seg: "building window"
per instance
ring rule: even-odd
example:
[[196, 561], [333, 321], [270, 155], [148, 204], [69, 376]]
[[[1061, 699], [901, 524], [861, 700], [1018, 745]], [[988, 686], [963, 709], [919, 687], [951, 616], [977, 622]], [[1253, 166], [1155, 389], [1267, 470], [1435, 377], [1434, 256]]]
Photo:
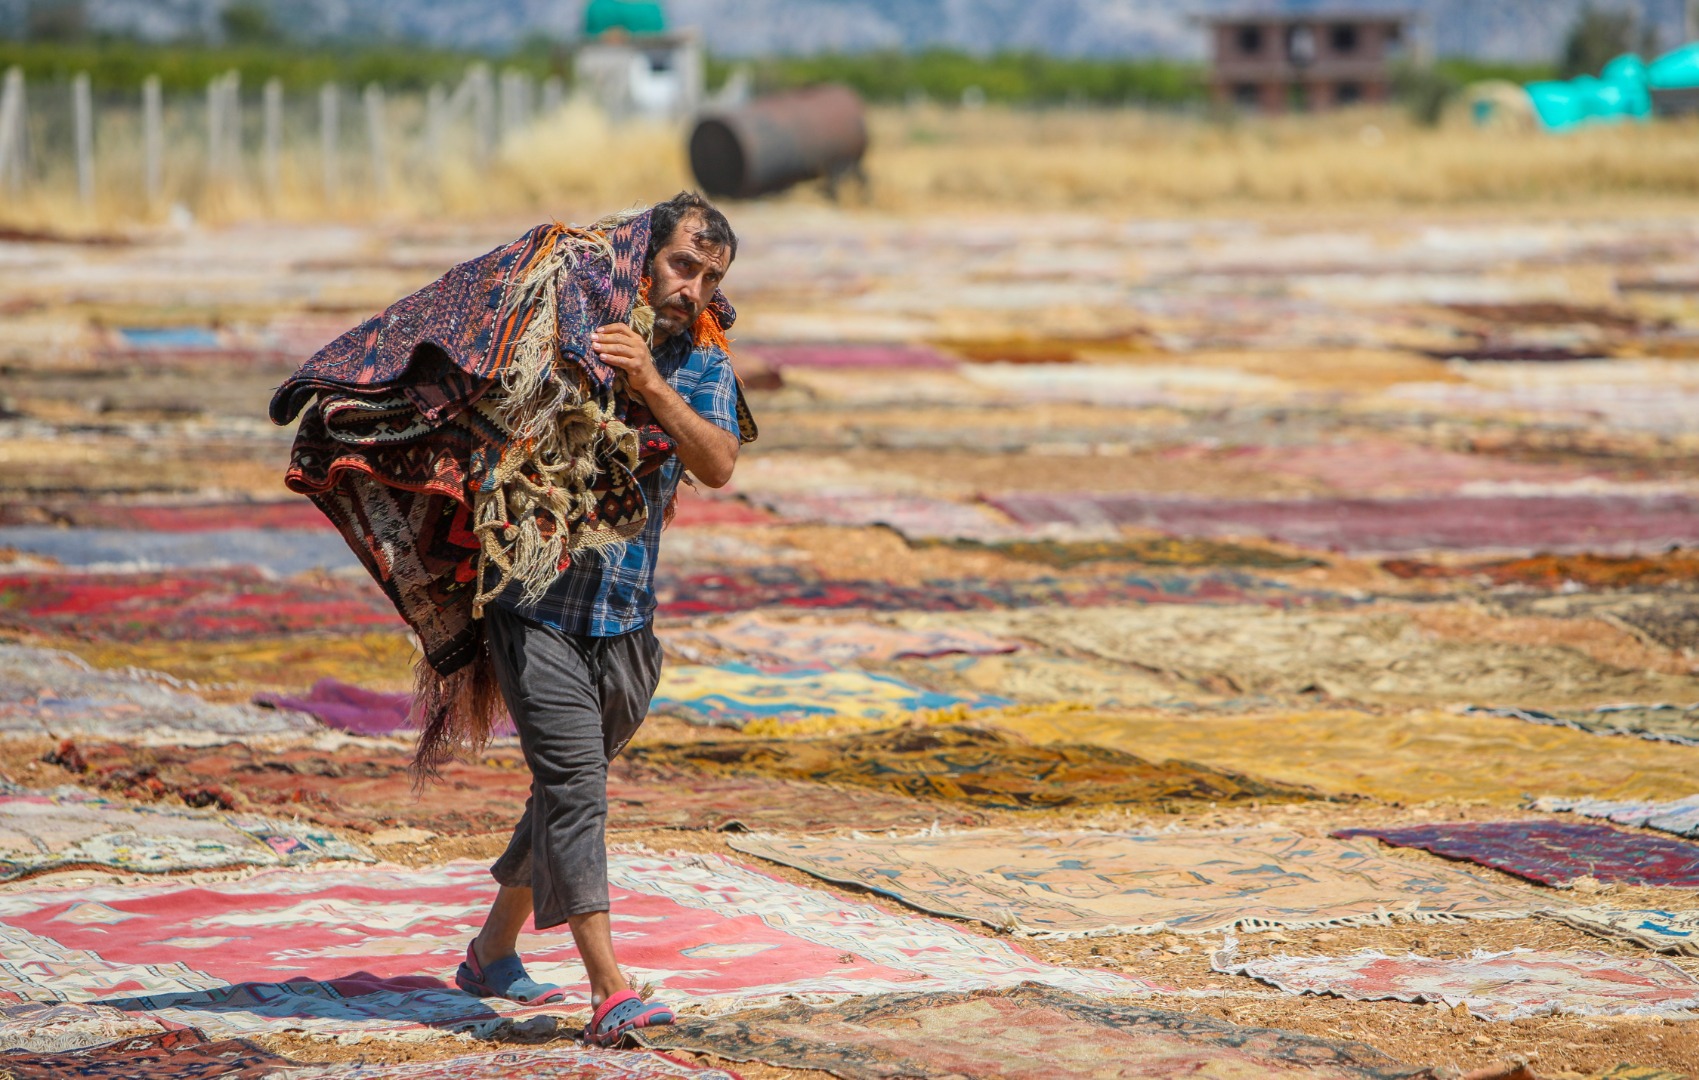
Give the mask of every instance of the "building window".
[[1262, 28], [1257, 26], [1242, 26], [1237, 29], [1235, 37], [1238, 49], [1242, 55], [1253, 56], [1261, 53], [1263, 46], [1263, 35]]
[[1309, 25], [1298, 25], [1290, 28], [1286, 36], [1287, 56], [1290, 62], [1301, 67], [1307, 66], [1315, 61], [1317, 53], [1317, 44], [1315, 32]]
[[1364, 93], [1362, 84], [1348, 81], [1339, 83], [1335, 88], [1334, 97], [1336, 104], [1346, 106], [1357, 104], [1363, 101]]
[[1350, 54], [1356, 52], [1359, 46], [1360, 38], [1358, 27], [1352, 24], [1337, 24], [1330, 27], [1329, 40], [1331, 51], [1337, 54]]
[[1253, 83], [1236, 83], [1231, 88], [1231, 97], [1235, 105], [1242, 108], [1258, 108], [1261, 103], [1261, 94], [1260, 87]]

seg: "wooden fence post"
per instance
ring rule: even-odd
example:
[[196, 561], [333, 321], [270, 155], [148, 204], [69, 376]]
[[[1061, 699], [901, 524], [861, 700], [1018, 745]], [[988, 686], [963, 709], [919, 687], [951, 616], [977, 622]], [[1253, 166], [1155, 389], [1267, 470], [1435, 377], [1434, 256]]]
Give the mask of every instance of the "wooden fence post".
[[28, 149], [27, 132], [27, 111], [25, 101], [25, 82], [21, 68], [12, 65], [6, 72], [0, 87], [0, 178], [3, 178], [9, 191], [15, 194], [23, 187]]
[[274, 76], [263, 85], [263, 132], [262, 159], [263, 185], [267, 198], [274, 202], [279, 198], [281, 190], [280, 167], [284, 101], [282, 81]]
[[371, 183], [373, 194], [380, 199], [388, 196], [389, 184], [385, 131], [385, 101], [382, 88], [373, 82], [367, 85], [363, 93], [369, 143]]
[[74, 75], [72, 84], [73, 123], [75, 147], [77, 186], [79, 200], [85, 207], [93, 205], [95, 194], [93, 121], [92, 95], [89, 75], [84, 71]]
[[327, 202], [335, 200], [339, 184], [338, 165], [338, 90], [334, 84], [326, 83], [321, 87], [319, 99], [322, 168], [324, 197]]
[[149, 206], [157, 205], [162, 193], [163, 138], [162, 89], [160, 76], [150, 75], [144, 79], [142, 90], [142, 134], [144, 165], [143, 183], [145, 197]]

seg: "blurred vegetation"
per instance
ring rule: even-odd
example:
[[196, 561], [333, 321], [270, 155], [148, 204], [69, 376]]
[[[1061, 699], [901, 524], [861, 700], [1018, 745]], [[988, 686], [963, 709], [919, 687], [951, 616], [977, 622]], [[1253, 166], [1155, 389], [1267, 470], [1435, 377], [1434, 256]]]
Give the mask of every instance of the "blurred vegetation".
[[1554, 78], [1558, 73], [1555, 65], [1518, 65], [1491, 63], [1462, 59], [1447, 59], [1425, 66], [1406, 66], [1394, 73], [1393, 92], [1397, 100], [1404, 104], [1418, 123], [1429, 125], [1438, 123], [1447, 105], [1459, 92], [1472, 83], [1493, 80], [1502, 80], [1520, 84]]
[[1650, 51], [1651, 43], [1645, 34], [1639, 33], [1635, 14], [1630, 11], [1602, 11], [1589, 5], [1584, 6], [1566, 38], [1559, 64], [1558, 76], [1565, 79], [1581, 75], [1598, 75], [1606, 63], [1624, 53]]
[[126, 40], [0, 40], [0, 70], [17, 64], [30, 80], [61, 80], [86, 71], [97, 91], [135, 91], [147, 75], [158, 74], [166, 91], [202, 91], [213, 77], [233, 69], [241, 73], [245, 85], [258, 85], [276, 76], [290, 90], [310, 89], [329, 81], [356, 86], [374, 82], [396, 90], [420, 90], [434, 83], [454, 85], [472, 63], [482, 61], [495, 68], [523, 70], [537, 77], [571, 74], [571, 55], [564, 46], [544, 40], [529, 41], [517, 51], [500, 57], [392, 43], [362, 47], [347, 45], [314, 45], [309, 48], [280, 41], [267, 22], [250, 18], [242, 4], [225, 10], [226, 34], [233, 40], [224, 46], [194, 43], [152, 44]]
[[[1029, 53], [1007, 53], [984, 57], [946, 50], [931, 50], [917, 53], [885, 52], [770, 58], [747, 62], [757, 91], [772, 91], [823, 82], [847, 83], [870, 101], [889, 103], [922, 97], [939, 102], [979, 101], [1008, 104], [1119, 104], [1182, 105], [1206, 101], [1205, 65], [1159, 60], [1113, 60], [1061, 58]], [[708, 75], [711, 86], [720, 83], [739, 62], [710, 60]]]

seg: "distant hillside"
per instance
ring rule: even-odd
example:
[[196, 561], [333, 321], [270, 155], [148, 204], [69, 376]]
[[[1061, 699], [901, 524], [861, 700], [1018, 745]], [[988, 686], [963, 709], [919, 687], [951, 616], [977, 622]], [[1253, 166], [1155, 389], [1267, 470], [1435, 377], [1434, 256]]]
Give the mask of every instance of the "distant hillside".
[[[1204, 36], [1194, 17], [1214, 12], [1270, 9], [1327, 11], [1348, 8], [1408, 11], [1419, 17], [1419, 32], [1435, 54], [1518, 63], [1552, 60], [1585, 0], [668, 0], [674, 24], [698, 28], [716, 54], [735, 56], [947, 47], [974, 52], [1025, 50], [1068, 56], [1113, 56], [1194, 59], [1203, 56]], [[579, 26], [583, 0], [263, 0], [280, 23], [299, 39], [404, 39], [451, 47], [503, 50], [530, 36], [570, 39]], [[84, 0], [85, 15], [92, 28], [156, 39], [217, 34], [222, 0]], [[1681, 40], [1683, 0], [1593, 0], [1595, 7], [1637, 10], [1663, 48]], [[29, 0], [0, 0], [0, 24], [19, 29]]]

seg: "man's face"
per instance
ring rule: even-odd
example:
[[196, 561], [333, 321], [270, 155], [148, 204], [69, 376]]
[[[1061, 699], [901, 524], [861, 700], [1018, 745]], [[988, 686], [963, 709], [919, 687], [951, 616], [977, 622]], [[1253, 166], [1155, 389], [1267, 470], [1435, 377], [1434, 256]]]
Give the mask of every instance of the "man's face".
[[701, 242], [698, 235], [703, 225], [700, 215], [692, 215], [679, 223], [670, 241], [656, 252], [651, 267], [650, 302], [655, 311], [654, 343], [659, 344], [690, 327], [707, 307], [729, 268], [731, 254], [728, 247]]

